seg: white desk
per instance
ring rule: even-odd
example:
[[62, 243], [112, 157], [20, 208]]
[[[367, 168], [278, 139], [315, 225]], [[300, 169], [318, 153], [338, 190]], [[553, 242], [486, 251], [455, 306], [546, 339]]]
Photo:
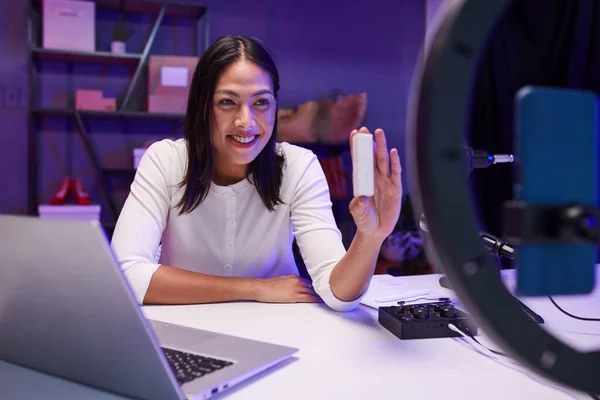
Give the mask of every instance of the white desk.
[[[525, 375], [501, 365], [479, 354], [455, 339], [399, 340], [377, 322], [377, 311], [361, 306], [351, 313], [336, 313], [322, 305], [308, 304], [279, 304], [232, 303], [188, 306], [160, 306], [144, 307], [145, 316], [153, 319], [300, 348], [296, 357], [225, 393], [219, 397], [233, 400], [252, 399], [453, 399], [568, 399], [573, 397], [535, 382]], [[535, 311], [544, 317], [547, 329], [580, 350], [600, 349], [600, 323], [577, 321], [562, 314], [545, 298], [524, 301]], [[566, 299], [556, 297], [557, 301], [566, 309], [583, 316], [600, 317], [600, 284], [592, 295]], [[451, 295], [450, 291], [439, 287], [437, 274], [402, 278], [412, 285], [430, 288], [435, 295]], [[512, 271], [505, 274], [508, 288], [515, 284]], [[480, 341], [494, 347], [485, 337], [479, 337]], [[577, 394], [578, 398], [590, 399], [583, 394]], [[7, 383], [0, 380], [0, 388]]]

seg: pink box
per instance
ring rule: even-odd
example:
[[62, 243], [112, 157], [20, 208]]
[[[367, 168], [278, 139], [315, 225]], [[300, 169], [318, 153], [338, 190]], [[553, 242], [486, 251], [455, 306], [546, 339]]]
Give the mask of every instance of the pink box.
[[95, 3], [90, 1], [60, 0], [43, 0], [43, 47], [48, 48], [91, 52], [95, 51]]
[[185, 113], [186, 106], [190, 83], [196, 66], [199, 60], [197, 57], [170, 56], [150, 56], [149, 64], [148, 83], [148, 111], [153, 112], [176, 113]]
[[151, 112], [171, 113], [178, 114], [185, 114], [187, 105], [187, 97], [162, 95], [148, 95], [148, 111]]
[[116, 111], [116, 99], [112, 98], [103, 98], [101, 104], [103, 112], [104, 111]]
[[75, 108], [82, 110], [116, 111], [116, 99], [112, 98], [103, 98], [102, 92], [98, 90], [76, 90], [75, 97]]

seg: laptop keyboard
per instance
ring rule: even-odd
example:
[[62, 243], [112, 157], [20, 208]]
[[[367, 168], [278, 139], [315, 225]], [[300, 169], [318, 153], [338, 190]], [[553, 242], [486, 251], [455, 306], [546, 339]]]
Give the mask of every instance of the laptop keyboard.
[[175, 376], [179, 384], [182, 385], [203, 376], [233, 364], [232, 362], [197, 355], [163, 347], [162, 349]]

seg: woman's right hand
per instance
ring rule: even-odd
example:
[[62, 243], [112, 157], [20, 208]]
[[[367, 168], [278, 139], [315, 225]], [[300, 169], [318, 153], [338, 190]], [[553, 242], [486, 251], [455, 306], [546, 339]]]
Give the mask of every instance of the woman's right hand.
[[296, 275], [287, 275], [278, 277], [262, 279], [257, 279], [258, 287], [256, 301], [266, 303], [306, 303], [321, 302], [321, 300], [316, 294], [313, 289], [310, 281], [303, 279]]

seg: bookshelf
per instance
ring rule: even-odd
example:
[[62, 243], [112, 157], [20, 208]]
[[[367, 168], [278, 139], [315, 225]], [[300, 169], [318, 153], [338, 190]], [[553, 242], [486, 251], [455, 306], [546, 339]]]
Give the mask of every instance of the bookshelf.
[[[207, 11], [207, 7], [191, 2], [172, 0], [92, 0], [96, 5], [96, 10], [110, 10], [122, 12], [129, 12], [149, 14], [159, 14], [162, 12], [169, 16], [184, 17], [198, 19], [204, 15]], [[42, 8], [44, 0], [35, 0], [34, 7]]]
[[77, 113], [84, 117], [108, 118], [109, 119], [123, 118], [134, 119], [146, 119], [150, 120], [155, 119], [180, 121], [179, 120], [183, 120], [184, 114], [161, 113], [142, 111], [107, 111], [85, 110], [78, 110], [67, 108], [39, 108], [32, 110], [32, 113], [39, 116], [59, 116], [72, 117]]
[[[109, 230], [114, 226], [120, 210], [112, 190], [111, 178], [115, 176], [133, 177], [135, 170], [126, 168], [107, 168], [102, 164], [99, 151], [94, 144], [88, 121], [95, 120], [156, 121], [161, 120], [180, 124], [184, 114], [157, 113], [144, 111], [140, 106], [135, 104], [134, 95], [141, 86], [146, 73], [148, 61], [159, 30], [165, 23], [166, 17], [191, 19], [194, 26], [194, 36], [191, 40], [195, 49], [195, 56], [200, 56], [210, 44], [210, 21], [208, 8], [200, 4], [171, 0], [94, 0], [96, 11], [96, 22], [98, 22], [100, 12], [107, 10], [115, 14], [131, 16], [137, 13], [153, 20], [140, 52], [121, 54], [104, 51], [78, 51], [42, 48], [42, 39], [43, 0], [29, 0], [28, 28], [29, 36], [29, 53], [28, 72], [29, 78], [28, 161], [28, 214], [37, 215], [39, 204], [43, 201], [40, 197], [40, 157], [41, 149], [40, 128], [45, 118], [61, 118], [71, 122], [75, 132], [79, 137], [94, 174], [108, 218], [102, 221]], [[131, 73], [124, 91], [117, 98], [117, 111], [96, 111], [75, 109], [73, 103], [75, 88], [69, 83], [67, 106], [41, 106], [38, 94], [40, 87], [40, 68], [46, 63], [57, 63], [67, 66], [69, 73], [73, 71], [75, 65], [94, 65], [107, 67], [122, 66], [129, 68]]]
[[100, 51], [96, 52], [90, 52], [50, 49], [38, 48], [36, 47], [31, 50], [34, 59], [40, 61], [63, 62], [102, 64], [113, 64], [136, 65], [141, 62], [142, 54], [118, 54]]

